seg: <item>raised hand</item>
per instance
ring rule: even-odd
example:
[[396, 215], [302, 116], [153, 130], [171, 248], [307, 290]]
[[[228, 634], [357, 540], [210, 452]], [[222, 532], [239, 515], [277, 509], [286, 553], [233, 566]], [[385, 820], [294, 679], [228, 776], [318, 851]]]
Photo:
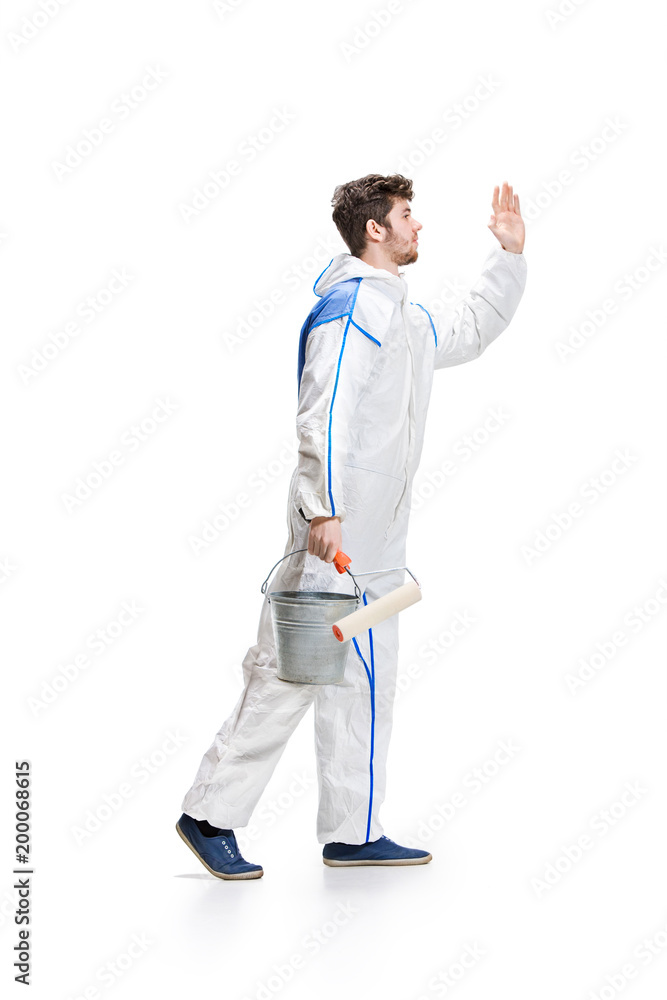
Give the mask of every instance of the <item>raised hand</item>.
[[516, 253], [522, 253], [525, 239], [525, 225], [520, 213], [519, 196], [513, 193], [513, 188], [505, 181], [499, 195], [499, 186], [494, 187], [492, 205], [493, 213], [488, 224], [489, 228], [505, 250]]

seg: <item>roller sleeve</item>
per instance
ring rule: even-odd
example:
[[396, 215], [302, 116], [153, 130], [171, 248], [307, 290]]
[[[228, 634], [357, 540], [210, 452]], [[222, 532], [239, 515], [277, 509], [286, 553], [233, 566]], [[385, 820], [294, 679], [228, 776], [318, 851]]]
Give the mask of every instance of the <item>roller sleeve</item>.
[[343, 642], [351, 639], [366, 630], [421, 600], [422, 596], [421, 589], [414, 581], [410, 581], [390, 593], [344, 617], [332, 626], [334, 634], [339, 641]]

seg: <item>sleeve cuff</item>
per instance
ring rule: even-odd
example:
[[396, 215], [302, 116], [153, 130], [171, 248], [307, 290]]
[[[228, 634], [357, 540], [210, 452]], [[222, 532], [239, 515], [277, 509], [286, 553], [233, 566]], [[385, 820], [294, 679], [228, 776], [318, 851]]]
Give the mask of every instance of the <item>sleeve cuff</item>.
[[297, 508], [302, 517], [309, 523], [314, 517], [324, 517], [329, 518], [335, 516], [342, 522], [345, 517], [345, 511], [341, 508], [335, 505], [333, 515], [330, 506], [324, 504], [318, 494], [301, 494], [297, 500]]
[[520, 253], [518, 253], [506, 250], [499, 244], [490, 252], [493, 253], [497, 253], [501, 257], [518, 259], [525, 262], [525, 257], [523, 251]]

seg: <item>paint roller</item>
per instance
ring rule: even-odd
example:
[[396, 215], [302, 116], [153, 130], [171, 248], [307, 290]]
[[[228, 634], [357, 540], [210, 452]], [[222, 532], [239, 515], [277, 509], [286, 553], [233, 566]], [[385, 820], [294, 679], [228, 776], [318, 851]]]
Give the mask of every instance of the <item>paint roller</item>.
[[355, 576], [368, 575], [404, 569], [412, 576], [412, 580], [386, 595], [360, 608], [336, 622], [332, 627], [334, 635], [341, 642], [347, 641], [421, 600], [422, 594], [419, 583], [407, 567], [397, 567], [390, 569], [367, 571], [363, 573], [352, 574], [348, 567], [351, 560], [343, 552], [337, 552], [334, 562], [339, 572], [347, 572], [355, 581], [355, 590], [357, 586]]

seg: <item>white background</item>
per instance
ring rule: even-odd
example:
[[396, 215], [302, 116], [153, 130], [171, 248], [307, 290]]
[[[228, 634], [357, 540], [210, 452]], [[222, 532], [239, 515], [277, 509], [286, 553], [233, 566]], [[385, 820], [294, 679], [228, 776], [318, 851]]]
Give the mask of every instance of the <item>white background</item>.
[[[650, 1], [561, 3], [509, 2], [283, 3], [45, 2], [8, 1], [3, 7], [2, 306], [2, 644], [6, 666], [0, 901], [3, 979], [13, 977], [13, 761], [29, 758], [33, 775], [32, 997], [77, 997], [412, 998], [655, 999], [667, 979], [664, 846], [665, 448], [664, 17]], [[471, 285], [495, 239], [487, 227], [494, 184], [513, 183], [526, 221], [527, 288], [512, 325], [476, 363], [436, 372], [408, 551], [425, 599], [401, 617], [401, 671], [383, 822], [390, 837], [431, 849], [434, 862], [415, 869], [326, 869], [315, 836], [316, 789], [310, 713], [298, 728], [241, 843], [246, 857], [266, 868], [260, 881], [232, 884], [209, 877], [173, 831], [200, 758], [241, 692], [240, 662], [256, 636], [261, 581], [285, 547], [285, 499], [293, 462], [298, 333], [313, 302], [312, 282], [343, 244], [330, 221], [334, 185], [371, 172], [408, 172], [415, 185], [414, 215], [423, 223], [419, 262], [407, 270], [411, 299], [439, 310], [444, 289]], [[249, 160], [243, 144], [270, 124], [277, 108], [292, 119]], [[233, 158], [243, 166], [225, 187], [212, 185], [188, 220], [183, 207]], [[192, 541], [217, 514], [219, 531], [198, 553]], [[124, 459], [105, 479], [91, 476], [113, 450]], [[97, 485], [72, 506], [66, 498], [86, 478]], [[462, 636], [449, 633], [457, 613], [475, 618]], [[110, 640], [100, 654], [88, 642], [99, 628]], [[567, 684], [593, 656], [586, 680], [574, 690]], [[506, 414], [500, 429], [484, 428], [491, 410]], [[265, 318], [256, 310], [273, 294], [282, 299]], [[90, 295], [99, 309], [90, 323], [80, 309]], [[458, 471], [441, 482], [436, 472], [449, 458]], [[471, 458], [460, 454], [464, 434], [476, 442]], [[494, 758], [502, 741], [514, 747], [511, 758]]]

